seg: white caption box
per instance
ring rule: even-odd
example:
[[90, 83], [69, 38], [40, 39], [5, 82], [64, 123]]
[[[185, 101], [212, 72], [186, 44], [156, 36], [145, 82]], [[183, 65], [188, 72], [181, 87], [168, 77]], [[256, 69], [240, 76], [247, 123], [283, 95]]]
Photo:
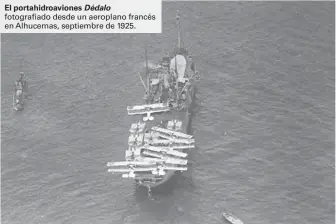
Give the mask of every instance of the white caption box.
[[161, 18], [162, 9], [161, 0], [114, 0], [86, 1], [62, 0], [57, 3], [47, 3], [47, 1], [38, 0], [30, 1], [19, 0], [7, 1], [2, 2], [1, 13], [1, 32], [4, 33], [161, 33], [162, 17]]

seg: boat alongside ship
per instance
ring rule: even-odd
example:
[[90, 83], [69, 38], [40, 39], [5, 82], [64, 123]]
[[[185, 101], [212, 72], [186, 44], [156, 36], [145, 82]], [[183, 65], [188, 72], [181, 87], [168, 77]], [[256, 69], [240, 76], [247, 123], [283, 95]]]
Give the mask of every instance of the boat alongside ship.
[[155, 69], [148, 71], [147, 52], [146, 53], [146, 77], [145, 82], [139, 73], [139, 76], [145, 89], [145, 104], [127, 107], [128, 115], [132, 116], [134, 120], [129, 131], [128, 148], [125, 152], [125, 161], [119, 162], [108, 162], [109, 172], [118, 173], [123, 173], [121, 177], [134, 179], [136, 183], [149, 189], [159, 186], [166, 182], [173, 176], [176, 171], [186, 171], [188, 162], [187, 158], [188, 154], [187, 151], [195, 148], [195, 141], [192, 135], [188, 132], [191, 121], [191, 111], [195, 102], [195, 84], [199, 77], [191, 56], [186, 49], [181, 46], [180, 23], [179, 14], [177, 16], [177, 46], [169, 57], [163, 57], [162, 60]]

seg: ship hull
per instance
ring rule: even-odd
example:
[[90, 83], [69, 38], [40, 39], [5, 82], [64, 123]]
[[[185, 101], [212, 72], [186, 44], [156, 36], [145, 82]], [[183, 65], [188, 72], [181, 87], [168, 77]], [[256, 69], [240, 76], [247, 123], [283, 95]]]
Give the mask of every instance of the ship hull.
[[19, 111], [23, 110], [23, 106], [24, 92], [22, 91], [20, 96], [18, 96], [16, 92], [14, 92], [13, 97], [13, 110], [15, 111]]
[[[170, 119], [175, 119], [177, 115], [183, 122], [182, 132], [186, 134], [191, 134], [190, 125], [191, 127], [191, 121], [192, 115], [191, 117], [192, 111], [193, 106], [194, 108], [195, 100], [195, 93], [196, 91], [195, 86], [191, 86], [190, 90], [188, 92], [189, 104], [186, 110], [184, 111], [174, 111], [170, 116], [169, 114]], [[151, 182], [147, 183], [136, 181], [136, 184], [143, 187], [150, 188], [152, 189], [160, 186], [166, 183], [167, 182], [174, 176], [175, 172], [181, 172], [179, 171], [167, 171], [165, 175], [164, 174], [163, 179], [155, 182]], [[187, 150], [180, 150], [183, 152], [187, 152], [188, 148]]]
[[[22, 89], [17, 89], [19, 90], [14, 91], [13, 96], [13, 110], [16, 111], [20, 111], [24, 109], [24, 100], [26, 97], [26, 93], [28, 92], [27, 81], [23, 81], [21, 82], [22, 86]], [[18, 94], [18, 91], [21, 91], [21, 94]]]
[[[115, 167], [108, 170], [113, 173], [118, 172], [124, 173], [121, 177], [132, 179], [139, 185], [150, 189], [158, 187], [168, 182], [174, 175], [176, 171], [184, 171], [188, 170], [188, 150], [195, 148], [195, 141], [191, 133], [192, 111], [195, 104], [196, 83], [199, 79], [199, 75], [192, 57], [188, 52], [181, 44], [179, 18], [179, 11], [176, 18], [178, 27], [177, 45], [168, 57], [163, 57], [156, 68], [148, 69], [147, 50], [146, 53], [146, 80], [145, 82], [140, 73], [138, 73], [145, 90], [144, 102], [135, 106], [127, 106], [127, 113], [134, 118], [129, 130], [130, 134], [128, 138], [128, 149], [125, 150], [125, 161], [106, 164], [109, 167]], [[120, 166], [126, 166], [126, 168], [120, 168]]]

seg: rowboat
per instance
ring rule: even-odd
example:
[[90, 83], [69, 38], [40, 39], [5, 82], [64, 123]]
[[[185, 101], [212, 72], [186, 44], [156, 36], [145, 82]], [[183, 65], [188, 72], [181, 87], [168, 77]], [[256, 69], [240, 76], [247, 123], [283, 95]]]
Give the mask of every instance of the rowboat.
[[239, 219], [239, 218], [232, 214], [228, 212], [223, 212], [222, 215], [227, 221], [233, 224], [243, 224], [243, 221]]

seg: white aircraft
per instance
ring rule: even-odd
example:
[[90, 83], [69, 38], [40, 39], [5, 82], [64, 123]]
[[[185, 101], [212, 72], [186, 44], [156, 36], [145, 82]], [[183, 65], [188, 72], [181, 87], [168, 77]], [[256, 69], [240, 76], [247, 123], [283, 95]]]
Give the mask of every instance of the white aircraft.
[[180, 132], [167, 129], [159, 127], [153, 127], [152, 130], [168, 135], [173, 136], [178, 138], [182, 138], [191, 139], [194, 137], [191, 135], [190, 135]]
[[133, 134], [137, 132], [142, 132], [144, 129], [146, 124], [144, 123], [139, 122], [137, 123], [132, 123], [131, 125], [131, 129], [130, 127], [129, 132]]
[[[122, 173], [129, 172], [143, 172], [152, 171], [156, 169], [157, 167], [155, 162], [147, 161], [124, 161], [120, 162], [108, 162], [107, 165], [109, 167], [116, 167], [108, 169], [108, 172], [124, 172]], [[127, 168], [122, 168], [119, 166], [127, 166]], [[145, 166], [143, 167], [134, 167], [136, 166]]]
[[117, 166], [150, 166], [156, 163], [151, 162], [137, 161], [121, 161], [119, 162], [108, 162], [107, 165], [108, 167]]
[[192, 139], [176, 138], [176, 137], [161, 133], [158, 133], [159, 137], [164, 138], [169, 141], [170, 144], [174, 144], [172, 143], [178, 144], [182, 144], [187, 145], [194, 144], [196, 140]]
[[186, 171], [187, 169], [187, 167], [179, 167], [169, 166], [165, 166], [164, 169], [167, 170], [183, 171]]
[[186, 171], [187, 169], [187, 167], [178, 167], [174, 166], [160, 165], [161, 166], [157, 167], [157, 169], [152, 171], [152, 174], [157, 175], [158, 175], [162, 176], [166, 174], [165, 170], [181, 171]]
[[189, 160], [183, 159], [179, 159], [164, 155], [163, 155], [159, 153], [151, 152], [147, 150], [143, 151], [143, 154], [150, 156], [156, 157], [157, 158], [163, 160], [164, 163], [169, 163], [179, 165], [186, 165], [188, 161]]
[[165, 112], [170, 110], [170, 108], [168, 104], [163, 103], [159, 103], [157, 104], [140, 105], [134, 106], [129, 106], [127, 107], [128, 115], [139, 115], [146, 114], [146, 117], [143, 118], [143, 121], [147, 121], [150, 120], [150, 121], [154, 120], [154, 117], [150, 115], [153, 113]]
[[131, 172], [130, 173], [122, 174], [122, 178], [131, 178], [137, 180], [149, 179], [153, 181], [158, 180], [162, 180], [162, 177], [158, 177], [152, 174], [135, 174]]
[[119, 172], [125, 173], [130, 172], [145, 172], [152, 171], [156, 169], [156, 167], [139, 168], [133, 168], [135, 167], [127, 169], [123, 168], [125, 169], [121, 168], [114, 168], [108, 169], [108, 172], [114, 172], [112, 173]]
[[181, 151], [174, 150], [174, 148], [170, 147], [165, 147], [149, 146], [145, 146], [145, 148], [151, 151], [158, 152], [160, 152], [175, 156], [184, 158], [187, 157], [187, 153], [179, 152]]

